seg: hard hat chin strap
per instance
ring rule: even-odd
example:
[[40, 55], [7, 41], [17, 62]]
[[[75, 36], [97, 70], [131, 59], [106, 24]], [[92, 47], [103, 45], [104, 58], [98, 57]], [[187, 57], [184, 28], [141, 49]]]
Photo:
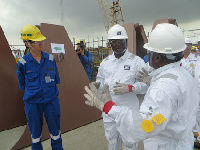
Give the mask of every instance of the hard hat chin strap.
[[152, 65], [153, 53], [151, 50], [150, 54], [150, 58], [149, 63], [152, 68], [153, 66]]
[[33, 49], [36, 53], [37, 49], [36, 51], [31, 45], [29, 41], [28, 43], [29, 47], [31, 47], [31, 49]]

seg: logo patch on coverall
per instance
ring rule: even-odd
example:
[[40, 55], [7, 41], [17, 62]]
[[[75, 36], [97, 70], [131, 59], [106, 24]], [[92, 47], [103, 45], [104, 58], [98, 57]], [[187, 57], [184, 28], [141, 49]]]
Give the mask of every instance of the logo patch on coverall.
[[130, 66], [128, 65], [124, 65], [124, 70], [130, 70]]

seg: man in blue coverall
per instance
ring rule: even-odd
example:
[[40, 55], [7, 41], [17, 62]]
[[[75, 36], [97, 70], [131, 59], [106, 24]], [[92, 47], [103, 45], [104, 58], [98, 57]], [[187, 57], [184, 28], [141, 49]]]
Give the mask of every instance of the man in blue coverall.
[[22, 28], [21, 33], [21, 38], [24, 42], [26, 47], [28, 47], [30, 51], [22, 58], [18, 61], [17, 66], [17, 75], [20, 89], [25, 91], [24, 95], [25, 111], [28, 122], [29, 129], [31, 133], [32, 141], [32, 150], [42, 150], [41, 139], [42, 134], [43, 118], [43, 113], [46, 120], [50, 134], [52, 150], [63, 150], [62, 146], [62, 142], [60, 128], [60, 106], [58, 97], [59, 93], [58, 89], [56, 85], [60, 83], [59, 73], [56, 65], [56, 61], [53, 55], [43, 52], [44, 44], [45, 37], [41, 34], [40, 30], [36, 27], [31, 25], [27, 25]]
[[91, 64], [92, 62], [92, 53], [88, 51], [85, 50], [85, 41], [83, 40], [79, 40], [77, 44], [75, 45], [77, 45], [77, 49], [76, 50], [78, 56], [85, 70], [85, 71], [87, 74], [90, 81], [91, 83], [92, 78], [91, 80], [92, 72]]

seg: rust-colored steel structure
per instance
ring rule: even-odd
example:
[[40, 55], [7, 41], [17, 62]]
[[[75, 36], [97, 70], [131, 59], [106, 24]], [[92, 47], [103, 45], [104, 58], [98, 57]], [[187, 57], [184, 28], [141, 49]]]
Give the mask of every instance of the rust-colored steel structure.
[[176, 19], [173, 19], [165, 18], [163, 19], [159, 19], [155, 20], [154, 24], [152, 28], [152, 31], [154, 29], [157, 24], [164, 23], [168, 23], [173, 24], [177, 26], [178, 26], [177, 21], [176, 23]]
[[148, 42], [147, 41], [147, 39], [143, 26], [138, 24], [139, 23], [133, 24], [135, 23], [129, 23], [127, 24], [123, 24], [123, 26], [126, 30], [128, 35], [128, 51], [142, 58], [142, 60], [145, 55], [146, 55], [146, 51], [143, 47], [144, 43]]
[[13, 56], [7, 40], [1, 27], [0, 28], [0, 54], [1, 52], [0, 59], [0, 131], [6, 130], [19, 126], [24, 125], [27, 123], [24, 111], [23, 94], [23, 92], [19, 90], [18, 82], [16, 74], [16, 62], [14, 57]]

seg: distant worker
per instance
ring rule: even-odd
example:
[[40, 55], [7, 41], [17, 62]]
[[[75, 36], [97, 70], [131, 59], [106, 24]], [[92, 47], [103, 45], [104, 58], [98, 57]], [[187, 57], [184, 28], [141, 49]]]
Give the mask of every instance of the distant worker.
[[197, 47], [197, 53], [200, 57], [200, 38], [199, 36]]
[[191, 51], [192, 54], [196, 55], [196, 58], [197, 56], [196, 52], [197, 48], [196, 46], [192, 46]]
[[[162, 23], [164, 24], [158, 24], [149, 36], [149, 43], [147, 43], [143, 46], [150, 52], [148, 54], [150, 65], [156, 69], [149, 74], [153, 76], [149, 87], [142, 104], [141, 104], [139, 112], [127, 107], [119, 106], [109, 94], [109, 91], [105, 88], [101, 95], [92, 83], [90, 85], [90, 90], [86, 85], [85, 89], [87, 93], [83, 95], [86, 97], [86, 105], [95, 106], [116, 123], [116, 129], [120, 133], [122, 140], [126, 141], [132, 145], [137, 142], [145, 140], [144, 149], [147, 150], [193, 150], [194, 138], [192, 131], [196, 121], [196, 112], [199, 105], [199, 98], [194, 79], [191, 74], [180, 66], [180, 60], [183, 56], [182, 52], [185, 50], [186, 46], [185, 46], [183, 33], [180, 28], [172, 24]], [[127, 99], [123, 98], [122, 101]]]
[[28, 122], [28, 124], [32, 139], [32, 150], [43, 150], [41, 142], [43, 121], [43, 114], [45, 118], [48, 126], [48, 128], [50, 133], [52, 150], [63, 150], [62, 145], [61, 133], [60, 128], [60, 106], [58, 97], [59, 93], [58, 89], [56, 85], [60, 83], [60, 80], [55, 58], [50, 53], [43, 52], [44, 46], [44, 40], [47, 38], [43, 36], [38, 28], [32, 25], [27, 25], [22, 28], [21, 33], [21, 38], [24, 42], [26, 47], [28, 47], [30, 51], [19, 60], [17, 66], [17, 75], [19, 83], [19, 86], [21, 90], [25, 91], [24, 95], [25, 111]]
[[[119, 106], [126, 107], [134, 110], [139, 112], [139, 99], [137, 98], [137, 94], [145, 94], [148, 87], [145, 83], [136, 81], [136, 74], [141, 68], [146, 67], [146, 65], [143, 60], [139, 57], [133, 54], [128, 52], [128, 37], [125, 28], [117, 24], [109, 28], [108, 35], [108, 39], [112, 49], [113, 54], [104, 59], [100, 65], [96, 79], [96, 83], [101, 83], [99, 90], [103, 88], [105, 84], [109, 84], [112, 100]], [[129, 141], [122, 141], [121, 136], [117, 128], [115, 121], [109, 117], [103, 112], [103, 118], [105, 131], [105, 135], [107, 139], [108, 143], [108, 150], [121, 150], [121, 145], [123, 145], [123, 150], [136, 150], [138, 146], [136, 143], [132, 145]]]
[[92, 70], [91, 66], [92, 62], [92, 53], [88, 51], [86, 51], [86, 47], [85, 40], [80, 40], [79, 38], [77, 45], [76, 43], [77, 47], [76, 52], [83, 66], [88, 77], [91, 83], [92, 79]]
[[182, 66], [187, 70], [194, 76], [194, 71], [196, 62], [200, 60], [200, 57], [197, 55], [191, 53], [192, 47], [192, 40], [189, 38], [185, 38], [185, 43], [187, 47], [186, 48], [184, 51], [184, 56], [181, 60]]

